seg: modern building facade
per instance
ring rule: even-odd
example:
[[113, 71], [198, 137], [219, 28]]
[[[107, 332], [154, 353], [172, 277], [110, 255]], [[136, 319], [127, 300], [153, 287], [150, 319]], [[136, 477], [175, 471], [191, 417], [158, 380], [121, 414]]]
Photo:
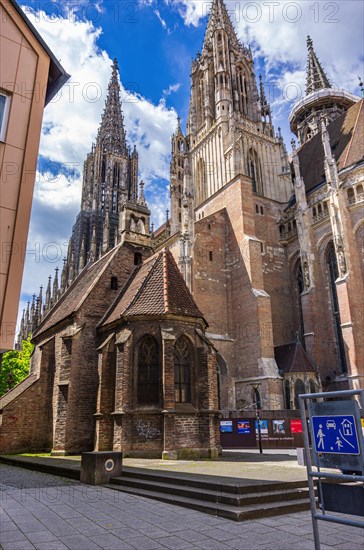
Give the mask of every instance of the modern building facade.
[[15, 1], [11, 0], [1, 0], [0, 5], [1, 74], [0, 85], [0, 183], [1, 187], [0, 210], [1, 257], [0, 266], [0, 353], [13, 348], [28, 232], [42, 120], [43, 110], [69, 77], [58, 61]]

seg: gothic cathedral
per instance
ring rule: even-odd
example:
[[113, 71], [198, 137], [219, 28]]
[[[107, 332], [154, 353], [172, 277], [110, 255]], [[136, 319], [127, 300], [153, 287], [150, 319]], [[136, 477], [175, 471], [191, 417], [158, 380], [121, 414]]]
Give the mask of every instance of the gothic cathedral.
[[[202, 50], [192, 64], [190, 105], [185, 134], [179, 121], [173, 137], [170, 173], [170, 216], [156, 231], [150, 225], [150, 212], [144, 196], [144, 182], [138, 183], [138, 152], [128, 147], [121, 109], [118, 67], [115, 59], [105, 107], [96, 141], [84, 164], [81, 210], [74, 225], [60, 283], [49, 280], [44, 303], [41, 291], [23, 315], [20, 339], [32, 331], [35, 348], [29, 377], [1, 399], [3, 422], [0, 449], [9, 451], [51, 449], [56, 455], [88, 450], [121, 450], [132, 455], [171, 458], [204, 456], [215, 457], [219, 451], [218, 417], [258, 406], [267, 411], [297, 410], [299, 393], [362, 387], [364, 377], [363, 262], [364, 101], [345, 90], [333, 89], [308, 36], [308, 54], [306, 95], [291, 109], [290, 126], [299, 143], [292, 142], [292, 154], [288, 155], [280, 130], [273, 128], [271, 110], [261, 77], [256, 81], [252, 51], [239, 42], [223, 1], [213, 0]], [[28, 419], [39, 418], [32, 426], [11, 423], [19, 410], [26, 411]]]

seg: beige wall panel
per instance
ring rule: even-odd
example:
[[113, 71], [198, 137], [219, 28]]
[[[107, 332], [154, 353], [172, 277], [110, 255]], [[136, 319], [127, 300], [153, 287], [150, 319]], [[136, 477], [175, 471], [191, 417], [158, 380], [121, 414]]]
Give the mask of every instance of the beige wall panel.
[[0, 228], [1, 240], [2, 248], [0, 256], [0, 273], [7, 273], [8, 271], [10, 260], [9, 251], [10, 253], [14, 230], [15, 216], [16, 212], [12, 210], [0, 207]]
[[17, 207], [20, 182], [22, 171], [22, 166], [24, 153], [22, 149], [20, 149], [6, 145], [4, 148], [3, 160], [1, 164], [1, 154], [0, 157], [1, 168], [0, 177], [0, 203], [2, 207], [15, 210]]
[[23, 46], [21, 50], [17, 74], [16, 79], [17, 86], [16, 91], [21, 95], [31, 99], [33, 94], [35, 77], [36, 73], [38, 59], [38, 55], [32, 50], [28, 48]]
[[14, 89], [15, 81], [21, 46], [19, 44], [1, 36], [0, 37], [0, 65], [1, 73], [0, 88], [13, 93]]
[[[1, 23], [0, 28], [0, 35], [5, 37], [20, 44], [22, 40], [22, 35], [18, 28], [12, 19], [4, 8], [0, 5], [0, 19]], [[15, 11], [12, 7], [10, 13], [15, 15]]]
[[11, 102], [6, 142], [10, 145], [23, 149], [25, 146], [28, 128], [27, 122], [29, 118], [31, 105], [31, 101], [15, 93], [14, 92]]

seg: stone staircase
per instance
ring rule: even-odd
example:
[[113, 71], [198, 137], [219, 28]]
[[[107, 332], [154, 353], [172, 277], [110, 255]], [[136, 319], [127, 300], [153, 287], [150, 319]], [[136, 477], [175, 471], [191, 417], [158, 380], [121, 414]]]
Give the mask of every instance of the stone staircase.
[[297, 512], [309, 509], [309, 497], [307, 481], [281, 482], [259, 482], [255, 480], [239, 480], [235, 478], [208, 476], [203, 476], [173, 472], [149, 471], [134, 468], [124, 468], [122, 476], [111, 479], [107, 487], [137, 496], [145, 497], [176, 505], [182, 506], [217, 516], [239, 521]]

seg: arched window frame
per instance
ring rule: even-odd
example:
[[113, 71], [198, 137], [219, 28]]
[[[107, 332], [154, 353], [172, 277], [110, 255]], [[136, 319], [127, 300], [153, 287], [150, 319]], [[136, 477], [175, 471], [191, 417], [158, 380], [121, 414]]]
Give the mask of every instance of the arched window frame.
[[339, 276], [339, 272], [337, 263], [337, 259], [334, 244], [331, 240], [326, 250], [326, 259], [331, 303], [333, 318], [334, 332], [338, 355], [338, 365], [342, 373], [347, 373], [347, 365], [344, 342], [342, 333], [340, 313], [338, 297], [336, 284], [336, 280]]
[[295, 397], [294, 401], [295, 405], [295, 409], [299, 409], [300, 408], [299, 401], [299, 395], [301, 394], [305, 394], [306, 392], [305, 386], [303, 381], [299, 378], [295, 381], [294, 390], [294, 397]]
[[151, 335], [149, 334], [142, 337], [142, 339], [138, 342], [136, 351], [137, 359], [137, 377], [136, 400], [138, 405], [159, 405], [160, 401], [160, 347], [156, 339]]
[[290, 382], [289, 380], [285, 380], [284, 385], [284, 394], [285, 404], [285, 408], [289, 410], [291, 409], [291, 391]]
[[248, 174], [252, 180], [252, 188], [253, 192], [259, 194], [263, 194], [262, 183], [262, 176], [260, 162], [259, 157], [255, 149], [251, 148], [248, 153], [247, 162]]
[[301, 343], [305, 349], [305, 343], [304, 332], [305, 334], [304, 325], [304, 318], [303, 313], [302, 300], [301, 296], [305, 289], [304, 282], [303, 272], [302, 267], [300, 259], [296, 265], [295, 272], [295, 276], [297, 297], [296, 302], [297, 302], [298, 324], [298, 336]]
[[186, 336], [183, 335], [175, 341], [174, 350], [174, 379], [175, 403], [192, 403], [192, 375], [193, 357], [191, 344], [189, 340]]

